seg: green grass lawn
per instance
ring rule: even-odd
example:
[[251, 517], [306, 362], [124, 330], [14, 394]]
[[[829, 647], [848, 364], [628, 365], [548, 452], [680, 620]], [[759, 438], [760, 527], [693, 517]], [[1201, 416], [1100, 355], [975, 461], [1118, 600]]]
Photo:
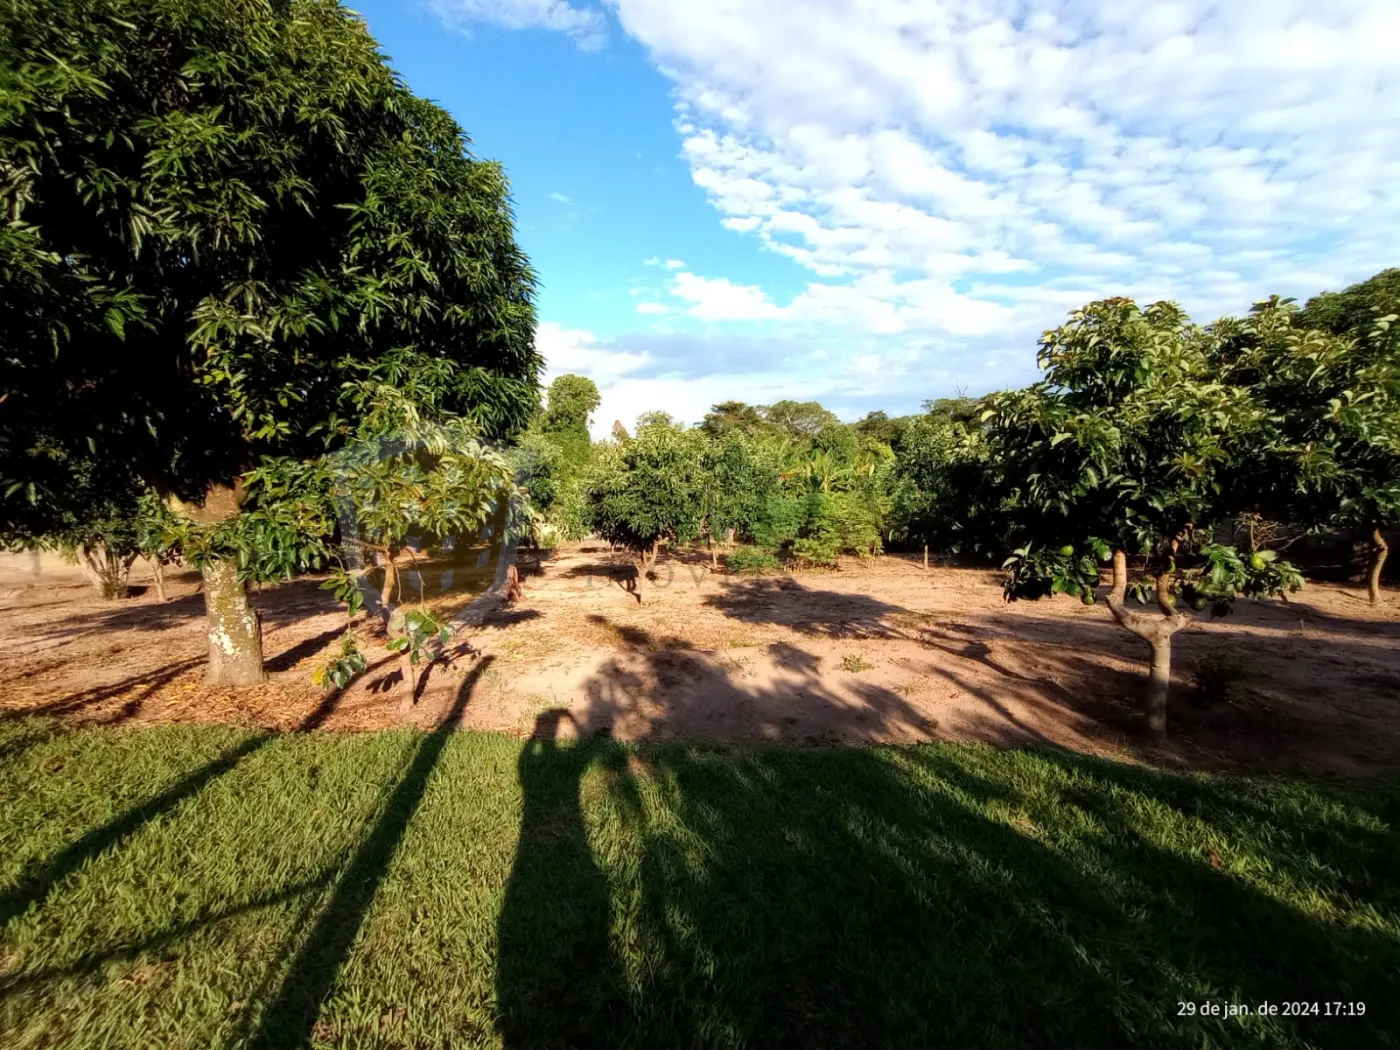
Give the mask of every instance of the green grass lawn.
[[[66, 731], [35, 721], [0, 723], [0, 1047], [403, 1047], [536, 1046], [1379, 1047], [1400, 1045], [1400, 784], [1342, 787], [1287, 780], [1172, 775], [1054, 752], [1002, 752], [981, 746], [816, 750], [537, 743], [477, 734], [261, 735], [215, 726]], [[1365, 1002], [1364, 1017], [1181, 1018], [1180, 1003]]]

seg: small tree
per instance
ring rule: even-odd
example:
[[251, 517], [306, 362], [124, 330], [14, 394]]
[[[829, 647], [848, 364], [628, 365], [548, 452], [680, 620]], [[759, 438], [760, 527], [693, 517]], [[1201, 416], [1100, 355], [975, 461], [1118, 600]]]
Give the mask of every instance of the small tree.
[[753, 441], [739, 429], [733, 427], [712, 440], [703, 440], [697, 482], [702, 514], [702, 530], [710, 549], [712, 569], [718, 567], [716, 541], [721, 537], [726, 544], [731, 534], [749, 531], [765, 504], [778, 490], [778, 472], [775, 464], [759, 455]]
[[[992, 396], [984, 402], [992, 470], [1003, 534], [1016, 549], [1008, 561], [1007, 600], [1067, 593], [1093, 605], [1101, 561], [1110, 560], [1113, 576], [1106, 602], [1117, 624], [1144, 641], [1152, 652], [1146, 721], [1155, 736], [1165, 735], [1173, 636], [1191, 621], [1182, 603], [1224, 615], [1237, 594], [1260, 597], [1298, 588], [1302, 577], [1286, 563], [1257, 554], [1247, 563], [1230, 548], [1204, 544], [1208, 525], [1230, 514], [1220, 481], [1265, 417], [1248, 390], [1219, 383], [1208, 352], [1209, 338], [1173, 303], [1158, 303], [1141, 310], [1129, 299], [1113, 299], [1093, 303], [1071, 314], [1071, 322], [1042, 336], [1038, 358], [1046, 377], [1028, 389]], [[1130, 593], [1142, 604], [1154, 603], [1155, 612], [1137, 611], [1127, 604]], [[1135, 577], [1128, 556], [1139, 558]]]
[[606, 466], [590, 479], [587, 491], [588, 522], [592, 530], [608, 542], [628, 549], [637, 563], [636, 592], [639, 603], [644, 603], [648, 576], [656, 564], [663, 542], [692, 540], [700, 534], [705, 511], [701, 480], [701, 449], [699, 432], [688, 432], [659, 413], [641, 419], [635, 435]]
[[[479, 443], [479, 428], [462, 417], [422, 420], [412, 402], [391, 386], [369, 393], [375, 403], [361, 437], [323, 462], [323, 481], [341, 529], [341, 566], [324, 587], [338, 593], [352, 619], [365, 600], [382, 620], [390, 649], [400, 655], [401, 714], [411, 708], [416, 695], [420, 664], [434, 660], [453, 633], [451, 627], [435, 618], [424, 602], [421, 590], [416, 604], [409, 607], [403, 590], [401, 564], [404, 555], [415, 558], [408, 542], [410, 535], [454, 536], [475, 532], [492, 519], [499, 519], [517, 536], [529, 528], [530, 513], [507, 459]], [[348, 628], [341, 654], [320, 672], [321, 680], [341, 687], [364, 662]], [[365, 551], [384, 572], [378, 592], [368, 585]]]
[[[106, 471], [89, 457], [69, 457], [57, 452], [51, 454], [61, 458], [70, 483], [59, 493], [53, 493], [42, 506], [33, 506], [15, 499], [0, 522], [0, 548], [16, 550], [52, 549], [77, 564], [102, 599], [119, 599], [128, 596], [130, 570], [138, 557], [145, 557], [158, 567], [172, 558], [166, 536], [169, 515], [157, 496], [125, 471]], [[163, 601], [163, 579], [158, 574], [158, 592]]]

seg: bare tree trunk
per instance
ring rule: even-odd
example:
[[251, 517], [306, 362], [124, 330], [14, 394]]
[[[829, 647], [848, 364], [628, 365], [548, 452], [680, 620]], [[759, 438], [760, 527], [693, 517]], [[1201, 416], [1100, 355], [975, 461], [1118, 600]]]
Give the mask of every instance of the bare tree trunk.
[[112, 552], [102, 542], [95, 545], [82, 544], [77, 549], [79, 563], [88, 579], [102, 598], [111, 600], [126, 598], [129, 592], [129, 571], [135, 556], [124, 560]]
[[236, 562], [232, 559], [219, 559], [205, 564], [201, 571], [205, 593], [209, 658], [205, 681], [212, 685], [243, 687], [265, 682], [260, 621], [248, 602], [245, 584], [238, 578]]
[[1172, 653], [1172, 635], [1168, 634], [1150, 642], [1152, 656], [1147, 704], [1147, 721], [1149, 730], [1158, 740], [1166, 737], [1167, 706], [1170, 688]]
[[402, 680], [399, 686], [401, 692], [398, 707], [398, 713], [400, 717], [404, 717], [411, 713], [416, 701], [416, 670], [412, 662], [410, 653], [406, 651], [400, 654], [398, 662]]
[[648, 552], [645, 549], [638, 559], [639, 567], [636, 583], [636, 591], [639, 604], [645, 604], [645, 599], [648, 575], [656, 563], [659, 555], [660, 540], [654, 540]]
[[1165, 739], [1167, 707], [1170, 688], [1172, 636], [1190, 622], [1190, 617], [1177, 611], [1170, 590], [1170, 580], [1165, 574], [1156, 577], [1156, 596], [1160, 615], [1137, 612], [1126, 607], [1127, 572], [1126, 555], [1121, 549], [1113, 552], [1113, 583], [1107, 601], [1110, 611], [1119, 624], [1149, 645], [1152, 655], [1146, 714], [1149, 729], [1158, 740]]
[[707, 540], [709, 548], [711, 569], [717, 572], [719, 567], [717, 557], [717, 552], [714, 537], [707, 532]]
[[164, 562], [157, 557], [153, 562], [153, 581], [154, 587], [158, 600], [163, 603], [167, 600], [164, 577]]
[[929, 550], [928, 545], [924, 545], [923, 552], [923, 567], [924, 571], [927, 571], [929, 567]]
[[1373, 549], [1371, 563], [1368, 575], [1368, 598], [1371, 605], [1379, 605], [1382, 570], [1388, 557], [1389, 547], [1380, 529], [1377, 525], [1373, 530], [1372, 537]]
[[384, 569], [384, 576], [380, 596], [380, 614], [388, 628], [393, 612], [393, 597], [398, 584], [398, 573], [396, 565], [396, 551], [388, 549], [380, 553], [378, 557]]

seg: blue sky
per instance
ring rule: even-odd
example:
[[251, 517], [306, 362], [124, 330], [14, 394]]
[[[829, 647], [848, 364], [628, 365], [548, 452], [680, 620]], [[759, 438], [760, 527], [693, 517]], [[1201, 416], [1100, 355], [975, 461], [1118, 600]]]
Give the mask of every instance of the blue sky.
[[472, 137], [477, 154], [503, 162], [513, 187], [520, 239], [540, 275], [538, 342], [553, 375], [572, 370], [595, 378], [605, 396], [594, 430], [656, 407], [693, 422], [717, 399], [818, 398], [850, 419], [878, 406], [896, 414], [960, 389], [976, 394], [1033, 378], [1036, 336], [1080, 303], [1109, 293], [1178, 300], [1203, 322], [1273, 292], [1303, 297], [1399, 262], [1392, 248], [1400, 221], [1400, 73], [1391, 53], [1400, 18], [1392, 2], [1333, 0], [1325, 8], [1289, 0], [1075, 2], [822, 0], [786, 5], [765, 0], [363, 0], [353, 3], [410, 87], [448, 107]]

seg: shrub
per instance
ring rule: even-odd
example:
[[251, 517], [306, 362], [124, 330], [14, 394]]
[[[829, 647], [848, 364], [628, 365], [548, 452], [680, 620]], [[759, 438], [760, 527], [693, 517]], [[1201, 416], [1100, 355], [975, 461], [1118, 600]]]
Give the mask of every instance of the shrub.
[[772, 549], [776, 549], [790, 543], [798, 537], [808, 518], [808, 501], [804, 498], [774, 496], [766, 501], [760, 509], [749, 529], [750, 537], [757, 546]]
[[726, 568], [729, 573], [739, 575], [768, 575], [781, 571], [782, 565], [774, 553], [757, 548], [745, 546], [726, 555]]
[[793, 554], [811, 564], [831, 566], [837, 564], [840, 553], [847, 552], [870, 558], [881, 549], [878, 514], [852, 493], [815, 493], [809, 503], [809, 516], [800, 536], [791, 546]]

